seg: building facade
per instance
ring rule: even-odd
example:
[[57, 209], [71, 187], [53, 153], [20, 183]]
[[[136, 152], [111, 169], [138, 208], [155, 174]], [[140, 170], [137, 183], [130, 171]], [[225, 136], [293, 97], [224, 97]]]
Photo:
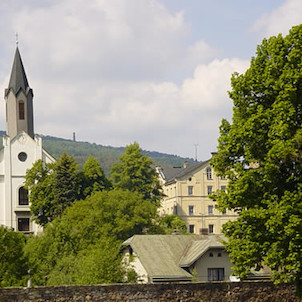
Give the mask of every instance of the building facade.
[[186, 235], [135, 235], [122, 243], [123, 259], [123, 263], [127, 270], [133, 269], [138, 277], [137, 282], [142, 283], [173, 282], [210, 281], [229, 281], [233, 272], [231, 268], [232, 264], [228, 255], [221, 241], [225, 237], [218, 235], [198, 235], [194, 236]]
[[28, 199], [28, 193], [24, 186], [26, 170], [31, 168], [34, 162], [41, 159], [46, 163], [55, 161], [55, 159], [47, 152], [42, 148], [42, 138], [34, 133], [33, 108], [33, 92], [28, 83], [18, 46], [16, 50], [8, 88], [5, 91], [6, 123], [6, 135], [3, 136], [3, 145], [0, 151], [0, 224], [12, 228], [17, 231], [27, 233], [32, 232], [36, 233], [40, 230], [37, 224], [31, 221], [30, 207]]
[[164, 169], [160, 167], [157, 168], [165, 197], [161, 200], [160, 215], [175, 214], [181, 217], [187, 225], [188, 233], [201, 234], [220, 234], [224, 223], [230, 220], [235, 220], [237, 216], [233, 211], [227, 210], [221, 213], [217, 208], [217, 204], [208, 196], [218, 190], [226, 190], [228, 181], [216, 175], [214, 170], [210, 164], [210, 160], [206, 161], [197, 163], [189, 166], [185, 164], [183, 167], [168, 168]]

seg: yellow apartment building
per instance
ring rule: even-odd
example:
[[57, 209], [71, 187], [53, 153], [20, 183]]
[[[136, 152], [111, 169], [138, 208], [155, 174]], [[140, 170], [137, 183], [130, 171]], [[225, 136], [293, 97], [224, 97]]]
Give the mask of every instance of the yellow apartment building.
[[237, 216], [235, 212], [228, 210], [221, 212], [216, 208], [216, 202], [209, 198], [210, 194], [217, 190], [226, 190], [228, 180], [217, 176], [210, 164], [210, 160], [206, 161], [190, 165], [185, 164], [183, 167], [165, 168], [157, 168], [165, 197], [162, 199], [159, 211], [160, 215], [175, 214], [181, 217], [186, 223], [188, 228], [188, 232], [198, 234], [221, 234], [222, 225], [229, 220], [235, 220]]

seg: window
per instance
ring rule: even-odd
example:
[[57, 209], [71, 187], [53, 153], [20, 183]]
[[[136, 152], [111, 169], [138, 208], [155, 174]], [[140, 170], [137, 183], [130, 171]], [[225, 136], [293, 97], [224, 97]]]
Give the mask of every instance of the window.
[[212, 186], [207, 186], [207, 193], [208, 195], [212, 194]]
[[208, 208], [208, 214], [213, 214], [213, 205], [209, 205]]
[[209, 257], [213, 257], [213, 253], [211, 251], [209, 254]]
[[30, 219], [28, 218], [18, 218], [18, 231], [23, 232], [29, 232], [30, 229], [29, 228]]
[[221, 186], [221, 190], [224, 191], [226, 190], [226, 186]]
[[194, 225], [189, 225], [189, 233], [194, 233]]
[[212, 179], [212, 170], [209, 166], [206, 170], [207, 179]]
[[209, 224], [209, 234], [214, 232], [214, 225], [213, 224]]
[[178, 211], [177, 209], [177, 205], [176, 204], [173, 208], [173, 214], [176, 215], [177, 215]]
[[193, 186], [188, 186], [188, 195], [193, 195]]
[[224, 279], [224, 268], [208, 268], [208, 281], [223, 281]]
[[222, 257], [222, 256], [221, 252], [218, 252], [217, 257]]
[[27, 158], [27, 154], [24, 152], [20, 152], [18, 155], [18, 159], [23, 162], [25, 162]]
[[24, 103], [23, 101], [19, 101], [19, 118], [20, 120], [24, 120], [25, 118], [25, 110]]
[[19, 190], [19, 205], [27, 205], [29, 204], [28, 199], [28, 192], [24, 187], [20, 187]]
[[222, 214], [226, 214], [226, 210], [225, 208], [222, 212]]
[[193, 215], [194, 213], [194, 206], [193, 205], [189, 205], [189, 209], [188, 207], [189, 211], [189, 215]]

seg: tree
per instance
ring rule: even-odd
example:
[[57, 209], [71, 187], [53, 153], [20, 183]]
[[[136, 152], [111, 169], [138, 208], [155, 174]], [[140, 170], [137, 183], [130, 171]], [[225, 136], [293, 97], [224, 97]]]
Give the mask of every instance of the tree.
[[260, 268], [263, 263], [267, 264], [273, 271], [272, 278], [277, 282], [295, 282], [298, 294], [302, 286], [302, 127], [302, 24], [292, 28], [287, 36], [280, 35], [263, 40], [262, 44], [258, 46], [256, 57], [252, 58], [249, 69], [243, 74], [233, 74], [231, 81], [232, 89], [229, 94], [234, 103], [232, 124], [223, 119], [220, 129], [220, 135], [217, 155], [213, 158], [212, 163], [219, 175], [228, 177], [230, 181], [227, 190], [217, 193], [215, 197], [221, 210], [228, 208], [237, 211], [239, 215], [237, 221], [225, 223], [223, 231], [229, 239], [226, 245], [236, 269], [240, 277], [245, 277], [252, 267]]
[[15, 232], [11, 229], [7, 228], [3, 226], [0, 226], [0, 287], [17, 286], [26, 286], [27, 273], [28, 265], [26, 257], [24, 255], [25, 238], [24, 234]]
[[78, 175], [78, 168], [73, 158], [64, 153], [56, 163], [43, 163], [42, 159], [34, 163], [32, 168], [27, 171], [25, 179], [25, 186], [29, 191], [29, 199], [31, 206], [31, 211], [34, 216], [34, 220], [38, 223], [44, 226], [55, 218], [62, 215], [64, 209], [72, 204], [78, 197], [79, 186]]
[[74, 201], [78, 199], [79, 191], [78, 164], [74, 161], [73, 157], [69, 156], [65, 153], [63, 153], [59, 160], [56, 163], [55, 167], [53, 171], [54, 172], [53, 179], [53, 191], [55, 207], [55, 216], [61, 216], [65, 208], [71, 205]]
[[33, 165], [31, 169], [27, 170], [25, 180], [25, 186], [29, 192], [29, 196], [30, 208], [36, 222], [43, 226], [54, 219], [54, 198], [52, 185], [53, 181], [53, 174], [54, 164], [46, 164], [41, 160], [37, 160]]
[[137, 192], [142, 195], [143, 199], [151, 201], [158, 205], [160, 200], [163, 195], [161, 186], [158, 177], [156, 170], [152, 166], [153, 162], [146, 154], [142, 154], [141, 150], [138, 143], [134, 143], [126, 147], [124, 154], [120, 158], [120, 162], [113, 165], [111, 169], [112, 181], [114, 187], [123, 189], [128, 190], [132, 192]]
[[165, 234], [172, 234], [176, 232], [178, 234], [187, 234], [187, 227], [184, 221], [177, 215], [165, 215], [160, 221], [160, 226], [162, 227]]
[[100, 166], [99, 162], [93, 156], [89, 156], [83, 166], [83, 168], [80, 174], [81, 184], [81, 196], [83, 199], [89, 195], [90, 195], [95, 192], [110, 189], [111, 185], [109, 181], [105, 176], [103, 171]]
[[109, 191], [100, 191], [95, 193], [83, 200], [76, 201], [72, 206], [66, 208], [62, 216], [55, 219], [46, 226], [43, 234], [29, 239], [26, 249], [26, 255], [28, 255], [30, 267], [33, 272], [33, 285], [43, 285], [47, 275], [49, 285], [60, 284], [83, 284], [117, 282], [122, 280], [123, 272], [119, 251], [120, 243], [135, 234], [142, 234], [152, 227], [153, 221], [157, 216], [157, 207], [149, 201], [143, 199], [138, 193], [117, 189]]

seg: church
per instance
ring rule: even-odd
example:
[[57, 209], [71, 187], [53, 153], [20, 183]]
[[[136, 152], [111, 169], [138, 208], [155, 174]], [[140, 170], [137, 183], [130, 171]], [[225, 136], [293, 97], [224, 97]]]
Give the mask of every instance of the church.
[[47, 163], [56, 161], [42, 146], [42, 138], [34, 133], [33, 98], [33, 91], [29, 86], [25, 71], [17, 44], [9, 84], [4, 94], [6, 114], [6, 135], [3, 136], [3, 145], [0, 151], [0, 224], [14, 229], [15, 231], [27, 233], [37, 233], [42, 230], [38, 225], [31, 220], [31, 216], [27, 190], [24, 187], [26, 171], [32, 167], [33, 163], [40, 159]]

